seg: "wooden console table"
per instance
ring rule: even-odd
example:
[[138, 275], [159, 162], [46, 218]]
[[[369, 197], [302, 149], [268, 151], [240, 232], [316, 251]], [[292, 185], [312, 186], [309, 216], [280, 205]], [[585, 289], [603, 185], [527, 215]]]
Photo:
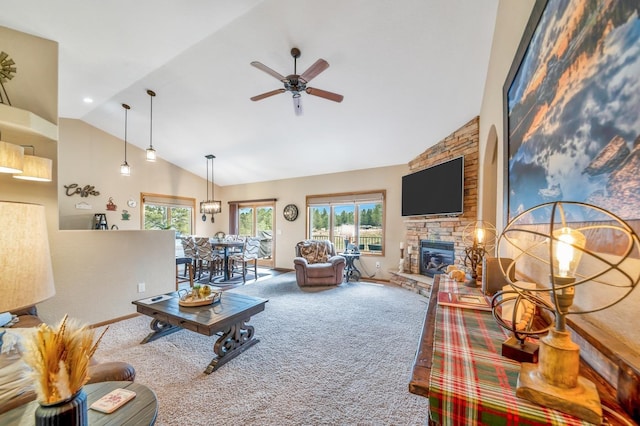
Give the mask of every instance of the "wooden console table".
[[[437, 305], [437, 295], [439, 290], [448, 291], [457, 289], [456, 283], [441, 275], [434, 279], [429, 305], [409, 387], [410, 392], [430, 398], [430, 424], [537, 424], [544, 425], [553, 424], [572, 425], [585, 424], [577, 418], [516, 398], [515, 391], [519, 370], [519, 363], [500, 356], [501, 343], [507, 338], [506, 332], [499, 327], [490, 312], [449, 307]], [[581, 373], [596, 382], [604, 406], [616, 413], [622, 413], [623, 421], [605, 411], [606, 424], [618, 425], [635, 424], [615, 400], [615, 391], [584, 363], [581, 367]]]

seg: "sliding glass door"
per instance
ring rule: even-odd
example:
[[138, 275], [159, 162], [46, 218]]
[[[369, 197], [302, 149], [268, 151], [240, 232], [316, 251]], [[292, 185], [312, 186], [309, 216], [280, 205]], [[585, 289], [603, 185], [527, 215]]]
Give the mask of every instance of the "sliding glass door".
[[259, 265], [271, 268], [274, 267], [273, 248], [274, 210], [274, 203], [238, 203], [238, 231], [239, 235], [248, 236], [254, 236], [260, 238]]

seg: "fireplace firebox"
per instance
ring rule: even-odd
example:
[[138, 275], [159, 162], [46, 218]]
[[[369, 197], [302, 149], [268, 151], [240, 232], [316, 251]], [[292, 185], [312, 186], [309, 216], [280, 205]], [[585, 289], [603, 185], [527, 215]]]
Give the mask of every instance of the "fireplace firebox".
[[437, 274], [446, 273], [446, 266], [454, 264], [455, 259], [454, 242], [424, 240], [420, 240], [420, 274], [432, 277]]

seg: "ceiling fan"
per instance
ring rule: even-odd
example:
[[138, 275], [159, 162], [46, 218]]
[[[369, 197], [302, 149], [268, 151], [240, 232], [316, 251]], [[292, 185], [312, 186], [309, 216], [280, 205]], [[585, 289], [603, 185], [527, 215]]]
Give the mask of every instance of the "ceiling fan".
[[274, 90], [249, 98], [253, 101], [257, 101], [281, 93], [288, 91], [293, 94], [293, 102], [296, 115], [302, 115], [301, 93], [304, 92], [336, 102], [342, 102], [343, 96], [335, 93], [311, 87], [307, 87], [307, 83], [329, 67], [329, 63], [323, 59], [319, 59], [304, 72], [298, 76], [296, 65], [301, 53], [298, 48], [291, 48], [291, 54], [294, 59], [294, 73], [285, 77], [272, 69], [257, 61], [251, 62], [251, 65], [263, 71], [284, 83], [284, 88]]

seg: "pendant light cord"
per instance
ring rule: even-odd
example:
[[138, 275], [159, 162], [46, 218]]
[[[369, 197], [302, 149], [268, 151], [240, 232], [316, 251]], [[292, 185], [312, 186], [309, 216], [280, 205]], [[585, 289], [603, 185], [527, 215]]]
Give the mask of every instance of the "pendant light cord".
[[125, 109], [125, 130], [124, 147], [125, 159], [125, 163], [127, 163], [127, 129], [128, 109]]
[[212, 156], [211, 161], [212, 164], [211, 169], [211, 175], [212, 179], [211, 183], [212, 197], [211, 199], [215, 202], [214, 189], [214, 162], [215, 156]]
[[206, 200], [208, 203], [209, 199], [209, 187], [208, 183], [209, 173], [209, 169], [208, 164], [209, 164], [208, 160], [206, 164], [207, 168], [206, 177], [207, 183], [206, 187], [207, 195]]
[[126, 104], [122, 104], [122, 106], [125, 110], [125, 119], [124, 140], [124, 152], [125, 156], [124, 161], [125, 159], [125, 164], [129, 164], [127, 162], [127, 137], [128, 111], [130, 108], [130, 106]]
[[147, 92], [150, 96], [150, 148], [153, 149], [153, 145], [152, 140], [153, 140], [152, 136], [153, 128], [153, 99], [155, 96], [155, 92], [151, 91], [152, 90], [147, 90]]

